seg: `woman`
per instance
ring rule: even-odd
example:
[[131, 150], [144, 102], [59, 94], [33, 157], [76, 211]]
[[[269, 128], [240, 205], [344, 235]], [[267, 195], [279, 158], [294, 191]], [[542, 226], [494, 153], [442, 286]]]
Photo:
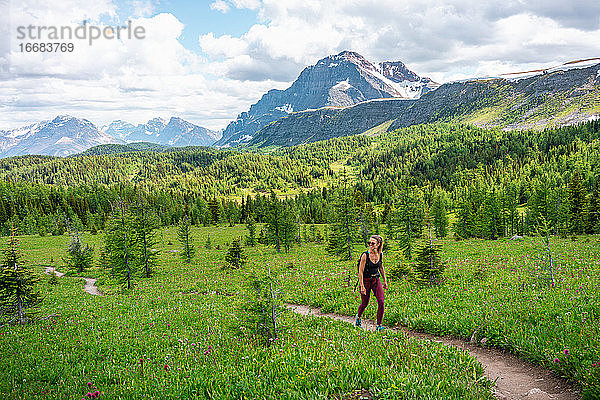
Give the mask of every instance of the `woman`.
[[[369, 240], [369, 251], [362, 254], [359, 267], [359, 279], [361, 298], [361, 303], [358, 310], [355, 325], [361, 327], [361, 317], [369, 302], [371, 290], [375, 293], [378, 305], [377, 316], [377, 332], [385, 328], [381, 325], [384, 312], [384, 289], [387, 289], [387, 285], [385, 273], [382, 262], [382, 247], [383, 241], [380, 235], [372, 235]], [[382, 283], [380, 279], [380, 275], [384, 282]]]

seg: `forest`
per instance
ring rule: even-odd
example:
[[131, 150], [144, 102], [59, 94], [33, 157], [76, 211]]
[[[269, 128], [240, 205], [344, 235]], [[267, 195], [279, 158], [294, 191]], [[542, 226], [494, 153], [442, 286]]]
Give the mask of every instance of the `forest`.
[[373, 225], [398, 225], [410, 207], [416, 219], [422, 219], [426, 211], [438, 213], [436, 235], [444, 236], [448, 228], [439, 226], [441, 210], [453, 215], [454, 231], [458, 238], [474, 237], [491, 238], [534, 233], [539, 217], [546, 219], [556, 234], [600, 232], [598, 213], [598, 183], [600, 159], [600, 121], [591, 121], [580, 125], [534, 131], [507, 131], [455, 124], [429, 124], [404, 128], [374, 136], [357, 135], [285, 148], [261, 150], [217, 149], [198, 147], [120, 152], [107, 149], [72, 157], [23, 156], [0, 160], [0, 233], [8, 235], [11, 224], [22, 234], [60, 235], [71, 226], [94, 232], [103, 230], [117, 200], [132, 202], [141, 195], [158, 216], [162, 226], [177, 225], [184, 214], [188, 214], [193, 225], [246, 223], [250, 215], [257, 222], [267, 222], [266, 215], [272, 201], [282, 202], [299, 224], [331, 223], [332, 213], [330, 197], [339, 190], [342, 179], [359, 201], [365, 223]]

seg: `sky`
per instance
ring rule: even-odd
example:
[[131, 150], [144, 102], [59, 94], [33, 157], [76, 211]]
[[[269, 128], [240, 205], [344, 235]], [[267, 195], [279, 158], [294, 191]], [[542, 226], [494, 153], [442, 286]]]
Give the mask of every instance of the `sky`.
[[[66, 0], [52, 2], [37, 0], [0, 0], [0, 130], [12, 129], [65, 114], [87, 119], [100, 127], [117, 119], [139, 124], [156, 117], [168, 118], [176, 116], [213, 130], [222, 129], [270, 89], [286, 89], [304, 68], [327, 56], [345, 50], [357, 51], [372, 62], [401, 61], [412, 71], [441, 83], [452, 81], [555, 66], [571, 60], [600, 57], [600, 2], [596, 0], [502, 0], [498, 1], [458, 0], [234, 0]], [[61, 27], [88, 29], [84, 39], [48, 36], [52, 28], [61, 33]], [[31, 45], [55, 41], [66, 45], [56, 51], [33, 52]], [[110, 29], [129, 23], [131, 27], [118, 40]], [[91, 40], [92, 29], [108, 34]]]

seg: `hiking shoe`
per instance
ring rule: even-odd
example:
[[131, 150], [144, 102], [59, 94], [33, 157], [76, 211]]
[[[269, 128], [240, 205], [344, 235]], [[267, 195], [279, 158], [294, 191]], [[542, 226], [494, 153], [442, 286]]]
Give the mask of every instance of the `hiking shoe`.
[[379, 325], [376, 327], [376, 331], [379, 331], [377, 332], [385, 330], [385, 327], [381, 325]]
[[356, 316], [355, 325], [357, 327], [361, 327], [361, 319], [357, 317]]

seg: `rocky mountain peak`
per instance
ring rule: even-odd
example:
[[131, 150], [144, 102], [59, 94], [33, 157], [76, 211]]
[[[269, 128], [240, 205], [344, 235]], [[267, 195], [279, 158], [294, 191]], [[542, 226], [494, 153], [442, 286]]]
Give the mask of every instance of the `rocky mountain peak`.
[[215, 144], [219, 146], [225, 146], [248, 142], [258, 130], [270, 123], [295, 112], [326, 107], [347, 107], [363, 102], [375, 99], [388, 98], [416, 99], [425, 91], [430, 90], [417, 74], [411, 71], [401, 62], [387, 62], [376, 66], [358, 53], [346, 50], [334, 55], [330, 55], [319, 60], [315, 65], [306, 67], [287, 90], [270, 90], [246, 112], [241, 113], [236, 120], [231, 122], [224, 131], [222, 139]]

